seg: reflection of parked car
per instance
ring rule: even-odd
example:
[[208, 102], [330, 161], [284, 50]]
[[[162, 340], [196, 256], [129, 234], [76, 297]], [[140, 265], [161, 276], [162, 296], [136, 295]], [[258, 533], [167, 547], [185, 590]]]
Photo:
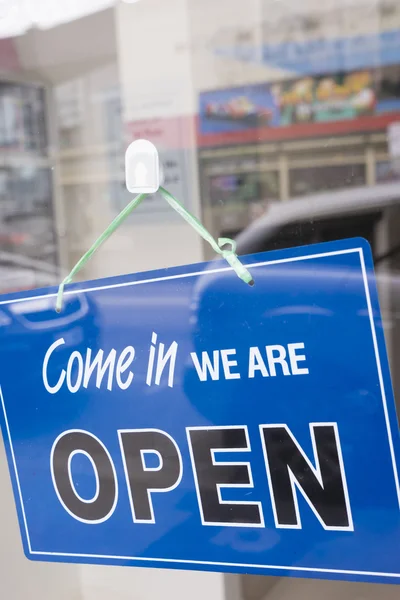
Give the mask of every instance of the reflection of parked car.
[[[374, 256], [383, 322], [392, 370], [395, 392], [400, 401], [400, 261], [398, 257], [400, 250], [398, 235], [400, 223], [400, 183], [389, 183], [375, 186], [349, 189], [337, 192], [331, 192], [294, 200], [272, 204], [264, 215], [240, 234], [237, 239], [237, 250], [240, 255], [352, 237], [364, 237], [370, 242]], [[209, 293], [219, 303], [221, 283], [217, 275], [199, 279], [192, 302], [193, 339], [204, 343], [209, 332], [198, 328], [201, 322], [207, 323], [207, 318], [202, 313], [205, 295]], [[317, 319], [327, 318], [322, 309], [311, 305], [279, 306], [273, 314], [260, 314], [260, 328], [265, 327], [267, 340], [272, 334], [276, 316], [282, 315], [284, 311], [299, 311], [307, 320], [310, 314]], [[296, 284], [300, 289], [303, 281], [313, 274], [305, 267], [298, 271]], [[261, 309], [262, 305], [256, 282], [254, 289], [254, 310]], [[326, 273], [326, 286], [334, 285], [335, 273]], [[288, 284], [288, 295], [293, 283], [282, 278], [280, 282], [281, 290]], [[349, 364], [349, 379], [356, 375]], [[211, 310], [210, 301], [206, 301], [204, 310]], [[261, 318], [267, 318], [264, 324]]]
[[392, 234], [391, 226], [385, 234], [378, 235], [379, 226], [384, 227], [386, 219], [390, 216], [391, 220], [400, 218], [400, 181], [368, 187], [361, 187], [317, 194], [284, 202], [271, 203], [266, 213], [240, 234], [237, 239], [239, 253], [243, 254], [333, 240], [348, 237], [361, 236], [367, 239], [375, 250], [380, 244], [378, 238], [384, 237], [390, 245], [391, 236], [396, 243], [396, 236]]
[[[0, 294], [10, 293], [37, 288], [46, 287], [56, 285], [60, 277], [59, 269], [54, 263], [43, 260], [39, 260], [28, 256], [2, 250], [0, 250]], [[46, 242], [42, 239], [42, 245]]]
[[[44, 349], [49, 347], [58, 337], [64, 337], [65, 345], [57, 354], [59, 361], [65, 360], [65, 355], [69, 355], [72, 347], [77, 347], [85, 342], [85, 335], [88, 331], [93, 335], [97, 330], [98, 313], [96, 305], [88, 294], [65, 294], [62, 314], [57, 314], [55, 310], [55, 296], [42, 296], [34, 297], [37, 292], [33, 290], [33, 298], [22, 301], [1, 303], [8, 298], [4, 295], [0, 299], [0, 355], [4, 348], [7, 353], [7, 365], [9, 362], [11, 353], [16, 353], [16, 360], [20, 349], [25, 349], [31, 345], [32, 335], [36, 339], [40, 336], [40, 342]], [[59, 280], [59, 275], [51, 264], [46, 270], [41, 263], [22, 257], [0, 253], [0, 273], [1, 287], [0, 292], [4, 294], [27, 290], [33, 287], [46, 286], [42, 292], [46, 293], [46, 287], [56, 285]], [[6, 260], [8, 255], [8, 265]]]
[[369, 187], [362, 187], [314, 195], [309, 197], [271, 204], [264, 216], [257, 220], [237, 237], [238, 254], [248, 254], [270, 250], [352, 237], [364, 237], [370, 242], [374, 257], [383, 321], [397, 400], [400, 403], [400, 249], [399, 241], [400, 221], [400, 182], [392, 182]]

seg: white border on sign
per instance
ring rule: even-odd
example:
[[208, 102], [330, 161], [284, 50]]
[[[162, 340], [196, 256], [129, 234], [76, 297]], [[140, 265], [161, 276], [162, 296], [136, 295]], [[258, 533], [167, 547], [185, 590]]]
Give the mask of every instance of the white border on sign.
[[[272, 570], [278, 570], [350, 575], [360, 575], [377, 577], [400, 578], [400, 573], [391, 573], [306, 567], [239, 563], [217, 562], [182, 559], [137, 557], [91, 554], [32, 551], [22, 494], [5, 406], [2, 390], [0, 385], [0, 396], [7, 432], [8, 441], [13, 464], [29, 552], [32, 555], [75, 558], [106, 559], [125, 561], [134, 561], [152, 563], [162, 562], [169, 564], [205, 565], [219, 567], [233, 567]], [[355, 253], [359, 254], [369, 316], [373, 343], [388, 439], [399, 506], [400, 509], [400, 488], [398, 475], [386, 396], [376, 334], [364, 257], [362, 247], [288, 258], [245, 265], [252, 269], [258, 267], [345, 254]], [[108, 289], [138, 285], [149, 283], [218, 273], [230, 271], [230, 267], [190, 273], [136, 281], [65, 292], [67, 294], [83, 293]], [[56, 296], [57, 293], [40, 296], [1, 301], [0, 305]]]

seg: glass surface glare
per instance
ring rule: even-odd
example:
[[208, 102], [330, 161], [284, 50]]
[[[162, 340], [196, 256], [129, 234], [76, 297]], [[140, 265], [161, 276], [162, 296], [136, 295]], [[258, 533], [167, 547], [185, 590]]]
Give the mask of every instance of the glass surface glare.
[[[365, 238], [371, 246], [395, 401], [400, 408], [400, 2], [389, 0], [0, 0], [0, 294], [27, 294], [31, 289], [56, 287], [107, 226], [132, 199], [125, 182], [124, 152], [132, 141], [145, 138], [157, 146], [164, 187], [198, 217], [214, 238], [235, 238], [239, 256], [286, 249], [356, 237]], [[280, 600], [296, 598], [396, 598], [399, 588], [390, 585], [321, 581], [281, 577], [195, 573], [30, 563], [23, 557], [5, 451], [0, 450], [0, 470], [2, 489], [0, 520], [4, 541], [0, 543], [4, 598], [40, 600], [125, 600], [135, 594], [142, 600], [170, 597], [179, 600]], [[239, 298], [229, 299], [216, 287], [205, 304], [201, 285], [192, 289], [184, 278], [176, 288], [145, 297], [139, 291], [126, 309], [124, 297], [107, 296], [107, 306], [101, 306], [88, 295], [66, 295], [63, 313], [58, 317], [49, 298], [0, 306], [0, 349], [9, 361], [0, 363], [0, 388], [9, 374], [11, 356], [21, 387], [28, 387], [31, 374], [28, 358], [17, 362], [41, 335], [49, 345], [63, 335], [67, 350], [91, 347], [94, 353], [102, 347], [104, 332], [114, 327], [120, 341], [126, 338], [123, 316], [128, 310], [140, 315], [137, 337], [153, 308], [165, 330], [174, 333], [173, 314], [190, 327], [198, 345], [212, 339], [213, 315], [232, 310]], [[81, 281], [201, 263], [218, 257], [156, 192], [149, 196], [86, 265], [76, 280]], [[70, 460], [77, 492], [87, 501], [98, 493], [89, 457], [79, 453]], [[260, 541], [255, 530], [237, 537], [213, 527], [216, 553], [254, 547]], [[362, 376], [350, 364], [347, 377], [358, 385], [361, 419], [379, 420], [369, 393], [362, 395]], [[296, 298], [291, 296], [276, 307], [282, 337], [292, 321]], [[304, 320], [314, 324], [325, 318], [312, 298], [302, 306]], [[254, 313], [237, 325], [254, 324], [264, 284], [254, 280]], [[24, 460], [48, 470], [38, 462], [33, 438], [23, 443]], [[77, 422], [88, 409], [80, 391], [71, 395]], [[259, 326], [270, 344], [272, 317], [260, 312]], [[322, 561], [332, 547], [322, 539], [310, 550]], [[387, 553], [392, 544], [378, 535], [369, 542]], [[150, 470], [160, 467], [159, 455], [147, 453], [144, 459]], [[300, 564], [300, 543], [295, 534], [290, 542]], [[231, 347], [235, 347], [236, 326], [227, 324]], [[277, 530], [268, 528], [269, 544], [278, 545]], [[62, 408], [56, 400], [51, 409], [63, 419]], [[46, 525], [39, 522], [34, 533], [38, 540]], [[305, 279], [299, 278], [299, 294], [304, 291]], [[362, 561], [363, 548], [353, 558]], [[343, 558], [350, 550], [343, 542]], [[246, 395], [249, 407], [256, 400]]]

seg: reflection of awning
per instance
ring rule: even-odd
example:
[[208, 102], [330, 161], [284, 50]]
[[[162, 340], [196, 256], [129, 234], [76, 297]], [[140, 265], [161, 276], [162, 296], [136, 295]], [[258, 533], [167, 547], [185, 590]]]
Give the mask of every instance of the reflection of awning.
[[2, 0], [0, 7], [0, 38], [9, 37], [23, 34], [31, 28], [36, 27], [40, 29], [48, 29], [86, 16], [100, 11], [115, 5], [115, 0], [70, 0], [67, 2], [59, 2], [52, 0], [20, 0], [18, 3], [13, 0]]
[[[40, 78], [49, 82], [56, 83], [72, 79], [99, 65], [103, 65], [116, 59], [116, 37], [114, 17], [114, 6], [98, 12], [48, 29], [32, 28], [12, 40], [18, 57], [20, 69], [32, 74], [36, 81]], [[67, 6], [70, 2], [59, 2], [51, 0], [51, 5]], [[105, 7], [106, 0], [96, 0]], [[109, 6], [115, 3], [107, 0]], [[78, 5], [78, 1], [70, 4]], [[85, 4], [84, 0], [79, 1]]]

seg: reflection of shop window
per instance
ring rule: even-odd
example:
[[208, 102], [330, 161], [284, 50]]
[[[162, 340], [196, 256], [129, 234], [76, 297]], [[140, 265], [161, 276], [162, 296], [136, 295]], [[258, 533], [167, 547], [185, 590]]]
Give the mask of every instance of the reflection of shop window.
[[16, 151], [33, 152], [40, 155], [45, 154], [47, 146], [47, 136], [45, 120], [45, 93], [42, 88], [32, 85], [0, 82], [0, 148], [11, 148]]
[[39, 169], [32, 166], [25, 166], [18, 168], [9, 168], [1, 170], [0, 185], [0, 251], [4, 259], [4, 253], [8, 253], [19, 257], [21, 261], [26, 260], [39, 260], [49, 265], [55, 265], [57, 261], [57, 250], [55, 237], [52, 198], [52, 177], [50, 169], [41, 168]]
[[364, 165], [342, 165], [338, 166], [329, 166], [310, 168], [303, 168], [291, 169], [290, 174], [290, 196], [300, 196], [310, 194], [315, 192], [319, 192], [349, 187], [353, 187], [365, 185], [365, 169]]
[[376, 71], [376, 76], [379, 80], [379, 101], [377, 105], [377, 113], [396, 112], [400, 110], [400, 65], [393, 65], [391, 66], [383, 67]]
[[376, 163], [376, 182], [379, 183], [394, 181], [400, 181], [400, 169], [398, 170], [394, 169], [391, 161], [381, 161]]
[[278, 182], [278, 174], [274, 172], [266, 173], [248, 173], [233, 175], [223, 175], [210, 178], [210, 197], [212, 205], [217, 206], [222, 206], [236, 204], [242, 204], [247, 205], [251, 203], [276, 199], [279, 195]]

